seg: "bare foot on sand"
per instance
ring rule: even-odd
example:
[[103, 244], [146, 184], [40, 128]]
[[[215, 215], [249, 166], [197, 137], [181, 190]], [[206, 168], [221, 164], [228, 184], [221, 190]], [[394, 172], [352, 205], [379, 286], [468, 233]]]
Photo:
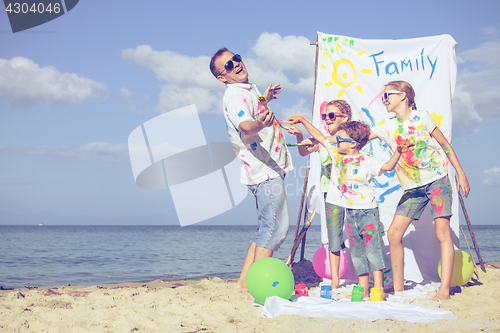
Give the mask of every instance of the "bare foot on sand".
[[247, 287], [246, 282], [243, 282], [239, 280], [238, 281], [235, 287], [236, 288], [242, 290], [240, 291], [248, 292], [248, 288]]
[[433, 301], [444, 300], [449, 300], [450, 298], [450, 297], [449, 293], [447, 293], [439, 291], [436, 295], [429, 299], [429, 300]]

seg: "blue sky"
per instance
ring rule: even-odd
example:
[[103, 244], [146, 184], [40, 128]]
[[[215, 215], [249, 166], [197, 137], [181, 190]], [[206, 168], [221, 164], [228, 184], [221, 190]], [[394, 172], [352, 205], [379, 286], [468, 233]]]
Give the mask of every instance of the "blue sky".
[[[308, 42], [316, 41], [316, 31], [366, 39], [403, 39], [448, 34], [457, 41], [458, 78], [453, 104], [453, 145], [472, 186], [470, 197], [465, 202], [473, 224], [500, 224], [496, 210], [500, 185], [500, 157], [493, 149], [500, 141], [497, 134], [500, 116], [500, 26], [498, 1], [460, 1], [378, 2], [288, 1], [258, 2], [243, 4], [224, 1], [198, 2], [144, 1], [140, 2], [82, 0], [73, 10], [55, 20], [31, 29], [13, 34], [5, 11], [0, 12], [0, 224], [50, 223], [67, 224], [178, 224], [177, 217], [169, 190], [146, 190], [135, 185], [128, 154], [127, 141], [129, 134], [138, 126], [162, 113], [196, 103], [206, 140], [210, 142], [228, 141], [221, 107], [224, 85], [214, 79], [208, 69], [209, 59], [218, 48], [225, 46], [242, 55], [250, 74], [250, 80], [263, 90], [268, 83], [281, 83], [283, 92], [271, 107], [282, 120], [291, 115], [310, 115], [312, 107], [314, 68], [314, 48]], [[218, 224], [255, 224], [254, 198], [250, 195], [237, 207], [203, 223]], [[297, 170], [286, 178], [294, 193], [289, 198], [291, 224], [295, 224], [303, 179], [302, 170], [307, 161], [293, 151], [293, 160]]]

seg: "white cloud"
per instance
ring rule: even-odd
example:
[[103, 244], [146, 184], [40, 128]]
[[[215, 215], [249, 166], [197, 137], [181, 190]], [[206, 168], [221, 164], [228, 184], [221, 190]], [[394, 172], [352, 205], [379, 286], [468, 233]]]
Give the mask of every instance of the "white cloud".
[[301, 99], [298, 103], [294, 105], [290, 108], [283, 108], [281, 112], [282, 116], [283, 119], [287, 119], [291, 117], [292, 116], [302, 116], [309, 121], [312, 121], [312, 105], [309, 105], [307, 101], [305, 99]]
[[[459, 53], [458, 58], [460, 59], [458, 76], [457, 77], [457, 91], [455, 95], [460, 100], [467, 99], [467, 108], [460, 123], [466, 127], [471, 127], [470, 120], [474, 123], [478, 123], [476, 119], [481, 118], [492, 120], [500, 120], [500, 110], [497, 105], [500, 105], [500, 94], [497, 93], [500, 89], [500, 57], [500, 42], [496, 41], [488, 41], [473, 49]], [[493, 34], [490, 30], [489, 35]], [[463, 96], [467, 93], [468, 97]]]
[[81, 77], [73, 73], [62, 73], [50, 65], [40, 68], [33, 60], [21, 57], [15, 57], [10, 60], [0, 59], [0, 98], [7, 98], [13, 106], [21, 106], [41, 104], [54, 105], [62, 105], [81, 102], [88, 100], [99, 99], [106, 99], [110, 90], [105, 84], [96, 82], [90, 79]]
[[222, 109], [222, 93], [217, 94], [210, 90], [199, 86], [182, 87], [175, 85], [164, 85], [160, 93], [157, 109], [158, 112], [163, 113], [193, 104], [195, 104], [198, 113], [209, 113], [220, 114]]
[[70, 159], [74, 160], [93, 161], [116, 162], [127, 160], [129, 157], [127, 144], [115, 144], [104, 142], [92, 142], [83, 145], [77, 148], [65, 147], [42, 146], [28, 147], [0, 146], [0, 152], [19, 154], [44, 156]]
[[453, 133], [460, 135], [464, 135], [472, 133], [478, 132], [480, 124], [482, 119], [476, 111], [470, 92], [464, 90], [464, 84], [457, 84], [455, 90], [452, 106], [453, 114]]
[[[213, 77], [209, 69], [210, 57], [206, 56], [191, 57], [173, 52], [168, 50], [160, 51], [153, 50], [150, 45], [142, 45], [132, 49], [126, 49], [122, 51], [122, 57], [136, 65], [146, 68], [152, 72], [155, 78], [164, 83], [159, 98], [157, 109], [160, 113], [167, 112], [186, 105], [195, 104], [199, 113], [221, 113], [222, 98], [224, 91], [224, 85]], [[314, 83], [314, 56], [315, 48], [311, 46], [307, 38], [299, 36], [288, 36], [283, 38], [277, 34], [263, 33], [256, 42], [249, 56], [243, 56], [243, 60], [248, 69], [250, 82], [255, 83], [263, 93], [269, 83], [282, 85], [283, 91], [300, 93], [312, 98]], [[133, 96], [129, 90], [122, 91], [122, 96], [129, 102]]]
[[167, 83], [162, 89], [159, 98], [159, 103], [156, 109], [161, 113], [166, 112], [195, 103], [200, 113], [221, 112], [221, 102], [224, 89], [224, 85], [213, 77], [209, 69], [210, 57], [206, 56], [192, 57], [182, 55], [168, 50], [164, 51], [155, 51], [148, 45], [142, 45], [132, 49], [126, 49], [122, 51], [122, 57], [137, 65], [149, 69], [157, 80]]
[[147, 102], [149, 102], [151, 98], [147, 95], [145, 95], [143, 99], [139, 100], [135, 99], [134, 94], [133, 92], [123, 87], [119, 90], [121, 95], [125, 100], [129, 106], [130, 110], [135, 114], [149, 114], [150, 112], [148, 105], [147, 107]]
[[195, 85], [209, 89], [215, 89], [222, 84], [214, 78], [209, 69], [210, 57], [206, 56], [191, 57], [179, 54], [168, 50], [164, 51], [155, 51], [148, 45], [142, 45], [132, 49], [126, 49], [122, 51], [122, 57], [142, 67], [147, 68], [152, 71], [158, 80], [184, 87]]
[[483, 171], [482, 180], [482, 184], [492, 186], [500, 186], [500, 167], [493, 167], [492, 169], [486, 170]]
[[485, 37], [486, 38], [491, 39], [495, 39], [499, 37], [500, 35], [500, 31], [496, 28], [492, 26], [487, 27], [483, 28], [483, 33]]
[[[285, 73], [290, 74], [299, 80], [297, 83], [291, 83], [291, 89], [298, 92], [307, 93], [312, 93], [313, 85], [305, 85], [304, 83], [308, 84], [314, 81], [315, 63], [314, 64], [315, 54], [315, 47], [310, 45], [310, 41], [306, 38], [302, 36], [290, 36], [282, 37], [276, 33], [262, 33], [259, 37], [255, 44], [252, 48], [252, 52], [256, 55], [255, 62], [261, 66], [262, 70], [266, 72]], [[286, 87], [284, 80], [282, 84]]]

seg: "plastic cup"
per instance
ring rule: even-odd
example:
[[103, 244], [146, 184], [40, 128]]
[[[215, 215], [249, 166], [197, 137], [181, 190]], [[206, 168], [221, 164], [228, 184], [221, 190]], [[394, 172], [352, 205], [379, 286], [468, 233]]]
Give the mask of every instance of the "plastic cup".
[[331, 299], [331, 286], [327, 285], [321, 287], [320, 296], [322, 298]]
[[360, 302], [363, 300], [363, 296], [364, 288], [361, 286], [354, 286], [352, 292], [351, 298], [351, 302]]
[[300, 284], [296, 284], [295, 287], [295, 294], [298, 294], [302, 296], [309, 296], [306, 284], [302, 283]]
[[375, 287], [370, 289], [370, 301], [382, 301], [381, 288], [379, 287]]

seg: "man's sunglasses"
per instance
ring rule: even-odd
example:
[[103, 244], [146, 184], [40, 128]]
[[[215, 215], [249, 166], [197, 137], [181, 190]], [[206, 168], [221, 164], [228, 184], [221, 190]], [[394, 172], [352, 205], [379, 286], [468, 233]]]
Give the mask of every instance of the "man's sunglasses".
[[329, 118], [330, 119], [335, 120], [337, 116], [342, 117], [347, 116], [346, 114], [334, 112], [329, 112], [331, 113], [325, 114], [326, 113], [321, 114], [321, 118], [322, 120], [326, 120], [327, 115]]
[[337, 140], [337, 147], [339, 146], [341, 142], [354, 142], [358, 144], [359, 146], [360, 144], [360, 143], [352, 139], [346, 138], [342, 138], [337, 136], [336, 138]]
[[387, 90], [387, 92], [386, 90], [382, 96], [382, 102], [383, 102], [387, 101], [390, 95], [393, 94], [398, 94], [402, 92], [395, 90]]
[[224, 68], [217, 76], [217, 77], [221, 75], [225, 71], [228, 73], [232, 71], [234, 68], [234, 62], [241, 62], [242, 60], [241, 56], [239, 54], [235, 54], [232, 58], [225, 63]]

